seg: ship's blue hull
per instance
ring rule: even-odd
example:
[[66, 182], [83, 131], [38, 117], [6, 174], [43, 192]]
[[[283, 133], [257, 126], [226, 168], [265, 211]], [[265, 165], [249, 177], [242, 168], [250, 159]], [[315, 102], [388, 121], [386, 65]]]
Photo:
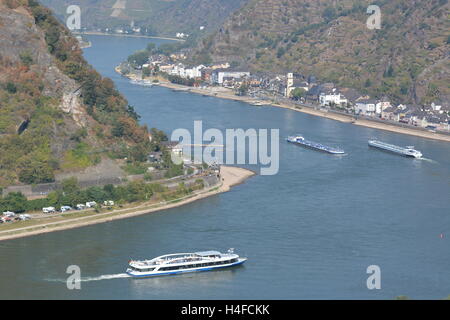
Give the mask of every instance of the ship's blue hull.
[[164, 276], [180, 274], [185, 273], [201, 272], [208, 271], [212, 271], [212, 270], [228, 268], [243, 264], [246, 260], [245, 258], [244, 260], [238, 261], [234, 263], [223, 266], [215, 266], [200, 268], [193, 269], [189, 270], [185, 270], [171, 271], [162, 273], [152, 274], [136, 275], [129, 272], [127, 272], [127, 274], [134, 278], [144, 278], [153, 277]]

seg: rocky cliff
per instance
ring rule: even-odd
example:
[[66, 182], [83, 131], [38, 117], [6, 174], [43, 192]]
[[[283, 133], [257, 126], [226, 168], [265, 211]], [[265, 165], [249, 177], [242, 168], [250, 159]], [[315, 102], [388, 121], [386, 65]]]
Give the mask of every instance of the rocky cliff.
[[107, 155], [117, 158], [123, 157], [144, 158], [149, 142], [147, 128], [139, 126], [135, 112], [115, 88], [111, 80], [103, 78], [84, 60], [77, 40], [71, 36], [70, 32], [53, 17], [50, 11], [32, 0], [0, 0], [0, 186], [19, 183], [37, 183], [54, 181], [55, 173], [86, 168], [98, 163]]

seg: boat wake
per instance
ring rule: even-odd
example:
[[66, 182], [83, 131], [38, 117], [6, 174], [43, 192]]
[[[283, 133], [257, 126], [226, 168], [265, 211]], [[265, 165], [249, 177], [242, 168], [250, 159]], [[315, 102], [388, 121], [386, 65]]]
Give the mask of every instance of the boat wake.
[[119, 274], [103, 275], [96, 277], [91, 277], [81, 278], [81, 282], [86, 282], [95, 281], [106, 280], [122, 278], [127, 278], [131, 277], [131, 276], [125, 273], [123, 273]]
[[425, 161], [430, 163], [434, 163], [437, 164], [438, 162], [434, 160], [426, 158], [422, 158], [424, 157], [420, 158], [417, 160]]
[[[94, 281], [107, 280], [123, 278], [130, 278], [131, 276], [125, 273], [120, 273], [120, 274], [100, 275], [102, 276], [92, 277], [85, 277], [80, 279], [80, 282], [89, 282]], [[46, 281], [53, 282], [64, 282], [64, 283], [68, 280], [66, 279], [46, 279]]]

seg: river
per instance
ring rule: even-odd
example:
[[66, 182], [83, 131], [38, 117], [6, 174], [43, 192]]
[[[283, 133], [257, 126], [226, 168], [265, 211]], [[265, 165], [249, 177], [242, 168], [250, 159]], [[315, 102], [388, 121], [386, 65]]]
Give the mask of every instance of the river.
[[[418, 299], [441, 299], [450, 295], [450, 144], [356, 126], [274, 107], [256, 107], [243, 103], [170, 90], [162, 87], [149, 88], [132, 85], [114, 71], [114, 67], [131, 53], [146, 46], [150, 39], [88, 36], [93, 46], [85, 50], [85, 57], [101, 74], [112, 78], [119, 89], [142, 117], [141, 123], [170, 132], [178, 127], [192, 129], [194, 120], [203, 120], [203, 128], [280, 128], [280, 169], [278, 175], [268, 176], [257, 175], [228, 192], [177, 208], [147, 215], [75, 229], [8, 241], [0, 242], [0, 298], [61, 299], [387, 299], [402, 295]], [[244, 266], [228, 270], [149, 279], [130, 279], [123, 275], [130, 258], [143, 259], [169, 253], [216, 249], [224, 251], [231, 247], [249, 259]], [[343, 147], [348, 155], [336, 157], [284, 143], [283, 137], [294, 133], [302, 133], [309, 139]], [[371, 137], [399, 145], [413, 145], [425, 155], [426, 160], [409, 159], [367, 148], [367, 142]], [[79, 265], [82, 277], [81, 290], [68, 290], [66, 286], [66, 268], [70, 265]], [[381, 290], [369, 290], [365, 282], [369, 276], [365, 271], [369, 265], [378, 265], [381, 271]], [[165, 40], [153, 40], [158, 44]]]

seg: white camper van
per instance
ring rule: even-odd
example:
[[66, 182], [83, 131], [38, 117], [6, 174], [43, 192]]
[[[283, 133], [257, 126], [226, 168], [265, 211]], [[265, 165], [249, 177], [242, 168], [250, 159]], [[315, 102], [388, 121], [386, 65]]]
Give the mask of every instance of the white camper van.
[[87, 208], [91, 208], [95, 207], [97, 203], [94, 201], [90, 201], [92, 202], [86, 202], [86, 206]]
[[69, 206], [62, 206], [61, 208], [61, 212], [64, 212], [72, 210], [73, 209]]
[[57, 210], [53, 207], [46, 207], [42, 209], [43, 213], [53, 213]]

